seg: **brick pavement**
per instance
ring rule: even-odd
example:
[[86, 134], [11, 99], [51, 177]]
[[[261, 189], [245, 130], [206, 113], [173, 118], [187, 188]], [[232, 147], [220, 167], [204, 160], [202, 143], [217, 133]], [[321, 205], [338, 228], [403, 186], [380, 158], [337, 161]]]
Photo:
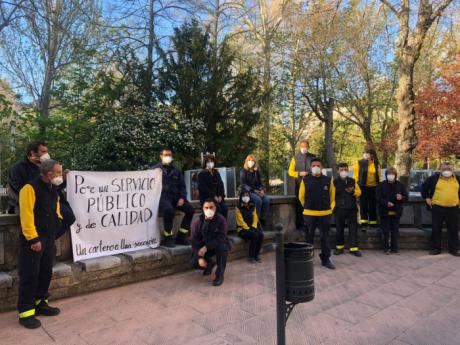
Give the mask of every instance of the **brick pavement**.
[[[63, 312], [56, 318], [41, 317], [42, 327], [36, 330], [26, 330], [19, 326], [14, 312], [0, 314], [0, 344], [75, 344], [136, 344], [165, 345], [186, 344], [190, 345], [275, 344], [276, 334], [274, 253], [263, 255], [263, 264], [252, 265], [243, 260], [229, 262], [225, 284], [218, 289], [207, 284], [209, 279], [194, 271], [53, 302]], [[338, 270], [330, 271], [320, 266], [317, 258], [315, 264], [316, 297], [313, 302], [296, 306], [287, 324], [287, 344], [314, 344], [337, 345], [341, 344], [442, 345], [460, 345], [460, 259], [446, 254], [434, 257], [419, 251], [403, 252], [401, 256], [385, 256], [376, 251], [365, 251], [363, 259], [345, 255], [332, 258]]]

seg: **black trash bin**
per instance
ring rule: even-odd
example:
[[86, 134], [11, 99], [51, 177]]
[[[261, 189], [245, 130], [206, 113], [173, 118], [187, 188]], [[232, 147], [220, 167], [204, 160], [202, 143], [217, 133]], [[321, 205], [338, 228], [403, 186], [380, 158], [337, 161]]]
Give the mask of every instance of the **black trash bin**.
[[286, 296], [286, 300], [293, 303], [301, 303], [308, 302], [314, 299], [314, 276], [313, 267], [314, 249], [311, 244], [300, 242], [292, 242], [284, 244], [285, 268]]

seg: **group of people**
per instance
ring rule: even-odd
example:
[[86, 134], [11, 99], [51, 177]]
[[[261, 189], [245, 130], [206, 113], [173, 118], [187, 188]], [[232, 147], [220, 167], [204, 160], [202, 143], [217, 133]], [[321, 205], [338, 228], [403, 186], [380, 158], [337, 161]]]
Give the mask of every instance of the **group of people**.
[[[387, 169], [383, 181], [378, 160], [374, 150], [365, 148], [362, 159], [355, 164], [352, 178], [347, 163], [338, 163], [338, 176], [334, 179], [322, 174], [322, 162], [308, 151], [308, 142], [303, 140], [289, 167], [289, 175], [294, 178], [297, 198], [296, 211], [296, 227], [304, 232], [306, 242], [313, 243], [316, 229], [320, 232], [321, 251], [320, 256], [322, 265], [330, 269], [336, 269], [331, 260], [331, 247], [329, 241], [330, 216], [335, 215], [336, 230], [335, 256], [345, 253], [344, 229], [348, 226], [348, 249], [350, 254], [361, 258], [358, 242], [358, 213], [361, 223], [375, 226], [379, 215], [385, 254], [398, 254], [399, 220], [402, 216], [403, 204], [408, 198], [406, 188], [397, 179], [397, 174], [394, 168]], [[19, 261], [19, 290], [18, 307], [20, 324], [31, 329], [41, 325], [36, 315], [54, 316], [60, 313], [59, 309], [48, 305], [48, 290], [51, 279], [55, 248], [54, 241], [65, 233], [75, 221], [75, 216], [63, 193], [67, 172], [62, 170], [62, 165], [50, 157], [47, 146], [44, 142], [36, 142], [28, 145], [26, 157], [10, 168], [9, 179], [10, 213], [19, 213], [21, 226]], [[218, 286], [223, 284], [228, 254], [231, 247], [227, 234], [228, 210], [224, 185], [216, 165], [216, 156], [209, 154], [204, 157], [202, 170], [198, 176], [199, 199], [203, 212], [193, 221], [194, 209], [187, 199], [185, 180], [181, 172], [173, 163], [173, 153], [168, 147], [160, 151], [160, 162], [151, 168], [162, 170], [162, 190], [158, 209], [164, 218], [162, 246], [173, 247], [177, 244], [192, 246], [191, 266], [202, 270], [204, 275], [211, 275], [216, 265], [215, 277], [211, 285]], [[249, 242], [248, 261], [255, 264], [261, 261], [259, 256], [264, 238], [264, 228], [269, 215], [270, 199], [265, 193], [255, 155], [248, 155], [240, 172], [240, 193], [235, 212], [235, 217], [238, 235]], [[448, 163], [442, 163], [441, 172], [427, 179], [422, 186], [422, 195], [432, 212], [433, 226], [430, 255], [441, 254], [441, 231], [444, 221], [447, 225], [449, 253], [458, 257], [458, 223], [460, 188], [460, 177], [453, 174], [453, 166]], [[173, 235], [173, 222], [176, 210], [184, 213], [177, 235]], [[358, 197], [360, 202], [359, 213], [357, 201]]]

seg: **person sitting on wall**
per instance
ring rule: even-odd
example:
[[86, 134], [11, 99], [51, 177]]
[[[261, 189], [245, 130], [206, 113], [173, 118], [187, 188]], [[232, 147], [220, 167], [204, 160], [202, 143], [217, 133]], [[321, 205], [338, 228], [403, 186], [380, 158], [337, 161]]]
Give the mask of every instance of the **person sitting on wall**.
[[204, 201], [202, 210], [203, 214], [198, 217], [194, 222], [192, 226], [191, 242], [192, 244], [192, 256], [191, 263], [193, 268], [203, 270], [203, 275], [211, 275], [215, 264], [212, 257], [216, 255], [217, 267], [215, 274], [215, 278], [212, 282], [212, 286], [219, 286], [223, 284], [228, 252], [230, 249], [230, 244], [227, 237], [227, 223], [224, 217], [216, 212], [216, 203], [212, 198]]
[[[191, 223], [194, 213], [194, 209], [188, 201], [185, 182], [184, 178], [180, 171], [172, 164], [173, 158], [171, 148], [163, 148], [160, 153], [160, 162], [151, 168], [154, 169], [158, 168], [162, 170], [162, 190], [159, 205], [159, 211], [163, 213], [164, 227], [164, 238], [162, 245], [169, 247], [175, 247], [175, 243], [182, 245], [189, 245], [188, 237]], [[173, 222], [176, 209], [184, 213], [184, 216], [176, 239], [174, 242], [173, 233]]]
[[[48, 152], [48, 148], [46, 143], [42, 141], [31, 142], [27, 147], [25, 157], [10, 167], [8, 177], [8, 191], [10, 210], [9, 208], [9, 213], [19, 213], [19, 194], [21, 189], [29, 182], [39, 177], [40, 175], [40, 165], [45, 161], [51, 158]], [[63, 177], [64, 181], [58, 188], [60, 203], [60, 208], [63, 218], [61, 227], [55, 234], [56, 239], [60, 238], [70, 227], [75, 221], [75, 216], [69, 204], [66, 199], [64, 191], [66, 187], [66, 178], [68, 170], [63, 171]]]
[[254, 202], [251, 201], [250, 192], [248, 190], [241, 192], [237, 206], [235, 210], [237, 230], [239, 236], [244, 239], [250, 241], [249, 250], [248, 261], [252, 263], [262, 262], [259, 255], [263, 243], [264, 235], [263, 230], [259, 224]]
[[204, 201], [208, 199], [212, 199], [216, 202], [217, 211], [227, 219], [228, 211], [227, 206], [225, 202], [225, 191], [223, 182], [221, 176], [219, 172], [216, 168], [216, 160], [215, 155], [209, 154], [205, 156], [203, 164], [203, 169], [198, 175], [198, 181], [199, 199], [202, 206]]
[[241, 185], [240, 190], [249, 190], [251, 194], [251, 200], [255, 203], [256, 211], [262, 226], [265, 226], [265, 222], [268, 218], [269, 209], [270, 205], [270, 198], [266, 194], [263, 186], [261, 180], [260, 174], [257, 167], [257, 163], [256, 159], [254, 155], [250, 154], [246, 158], [244, 165], [240, 172], [240, 183]]

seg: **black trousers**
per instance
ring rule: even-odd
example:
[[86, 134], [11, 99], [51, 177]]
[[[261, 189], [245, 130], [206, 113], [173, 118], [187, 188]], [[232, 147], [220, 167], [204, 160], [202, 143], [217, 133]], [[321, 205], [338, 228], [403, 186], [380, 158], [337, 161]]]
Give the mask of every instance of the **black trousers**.
[[[383, 247], [384, 251], [388, 251], [390, 248], [392, 252], [398, 251], [398, 247], [399, 227], [400, 218], [396, 216], [386, 216], [381, 218], [381, 226], [383, 241]], [[389, 247], [390, 238], [391, 234], [391, 244]]]
[[444, 222], [446, 223], [448, 240], [448, 249], [450, 253], [459, 251], [459, 240], [458, 236], [459, 224], [459, 207], [444, 207], [433, 205], [432, 210], [432, 226], [431, 245], [433, 250], [441, 250], [442, 227]]
[[174, 215], [175, 217], [175, 211], [176, 209], [184, 213], [184, 215], [180, 228], [187, 231], [180, 231], [180, 233], [185, 234], [189, 232], [192, 219], [194, 214], [194, 210], [190, 203], [186, 199], [181, 207], [176, 206], [177, 204], [177, 200], [173, 200], [168, 198], [162, 197], [159, 203], [159, 209], [163, 214], [164, 225], [164, 229], [165, 233], [172, 234]]
[[358, 229], [357, 214], [357, 210], [350, 209], [336, 208], [335, 212], [336, 230], [336, 249], [343, 249], [345, 243], [344, 239], [344, 235], [345, 225], [348, 225], [349, 232], [349, 236], [348, 240], [349, 244], [349, 251], [355, 251], [359, 250], [358, 243]]
[[47, 299], [49, 295], [48, 291], [52, 275], [53, 259], [55, 254], [54, 237], [49, 239], [45, 238], [41, 239], [42, 250], [39, 252], [32, 251], [29, 243], [22, 237], [19, 250], [18, 266], [19, 282], [18, 310], [20, 314], [35, 309], [35, 301], [41, 299]]
[[75, 222], [76, 219], [72, 209], [70, 205], [66, 200], [61, 198], [60, 205], [60, 209], [62, 217], [63, 217], [61, 226], [57, 232], [56, 231], [55, 238], [56, 240], [60, 238], [65, 232], [69, 230], [71, 225]]
[[240, 230], [238, 234], [240, 237], [244, 239], [249, 241], [249, 257], [252, 258], [257, 258], [260, 252], [262, 245], [264, 237], [264, 232], [260, 229], [254, 229], [252, 228], [248, 230]]
[[328, 261], [331, 255], [331, 249], [329, 241], [329, 232], [331, 216], [330, 215], [324, 216], [310, 216], [304, 215], [305, 240], [307, 243], [314, 244], [314, 240], [315, 232], [316, 228], [319, 228], [320, 234], [321, 250], [320, 257], [321, 261], [326, 262]]
[[296, 229], [303, 229], [304, 227], [304, 218], [303, 214], [304, 208], [300, 202], [299, 197], [298, 199], [299, 194], [300, 184], [299, 179], [295, 179], [295, 191], [296, 201], [295, 205], [296, 219]]
[[[216, 256], [216, 261], [217, 267], [215, 273], [216, 277], [222, 277], [225, 272], [229, 248], [227, 244], [220, 244], [214, 250], [209, 250], [205, 253], [204, 258], [210, 264], [212, 257]], [[200, 257], [196, 254], [198, 253], [196, 252], [192, 254], [191, 263], [192, 268], [204, 270], [204, 268], [200, 267], [198, 261]], [[206, 245], [203, 242], [202, 246]]]
[[362, 193], [360, 197], [360, 202], [361, 220], [368, 221], [377, 221], [377, 212], [376, 191], [376, 187], [361, 187]]

